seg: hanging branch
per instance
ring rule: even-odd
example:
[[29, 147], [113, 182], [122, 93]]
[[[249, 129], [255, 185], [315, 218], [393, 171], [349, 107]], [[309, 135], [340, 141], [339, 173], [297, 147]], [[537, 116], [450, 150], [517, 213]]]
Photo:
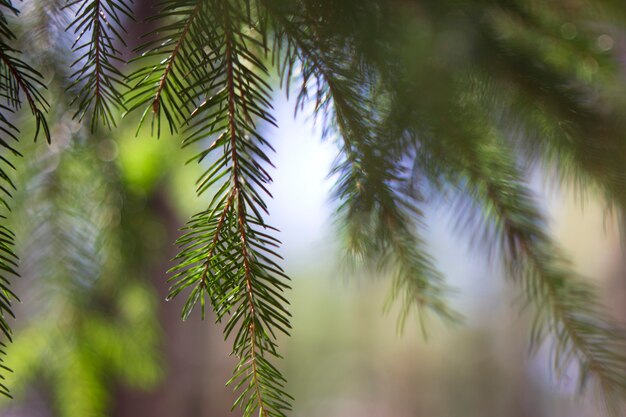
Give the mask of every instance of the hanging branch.
[[387, 306], [397, 299], [402, 301], [398, 327], [401, 331], [410, 311], [417, 308], [423, 332], [428, 309], [447, 321], [456, 321], [461, 317], [445, 303], [445, 295], [448, 291], [441, 273], [437, 270], [418, 233], [422, 214], [416, 199], [399, 197], [398, 190], [405, 186], [401, 178], [402, 168], [391, 147], [385, 149], [385, 133], [377, 126], [375, 105], [367, 91], [368, 79], [348, 64], [354, 58], [332, 42], [315, 36], [311, 28], [312, 24], [302, 17], [291, 19], [273, 1], [264, 1], [277, 33], [275, 41], [275, 59], [287, 89], [292, 82], [291, 78], [297, 67], [299, 88], [296, 109], [302, 109], [309, 100], [314, 103], [313, 113], [324, 123], [324, 136], [334, 131], [338, 134], [341, 152], [331, 173], [338, 175], [334, 196], [341, 202], [338, 212], [346, 231], [350, 257], [375, 263], [379, 270], [392, 270], [393, 282]]
[[[35, 120], [36, 124], [35, 140], [41, 131], [49, 143], [50, 134], [44, 113], [48, 110], [48, 104], [41, 92], [45, 87], [42, 82], [42, 76], [28, 64], [19, 58], [20, 52], [8, 45], [15, 40], [15, 36], [8, 24], [7, 14], [17, 15], [19, 11], [13, 7], [11, 1], [5, 0], [0, 3], [0, 97], [3, 101], [0, 105], [0, 146], [14, 156], [22, 156], [10, 142], [17, 142], [19, 131], [14, 121], [14, 115], [22, 106], [25, 101]], [[11, 291], [8, 276], [17, 276], [17, 256], [14, 250], [14, 233], [4, 225], [0, 225], [0, 330], [9, 342], [12, 340], [12, 331], [6, 316], [14, 317], [11, 306], [13, 300], [19, 298]], [[16, 168], [6, 155], [1, 155], [0, 161], [0, 202], [6, 209], [10, 210], [9, 200], [12, 196], [15, 185], [7, 169], [13, 170]], [[0, 382], [0, 394], [10, 396], [8, 388]], [[3, 365], [4, 358], [0, 358], [0, 368], [10, 370]], [[6, 215], [0, 215], [0, 220], [5, 221]], [[0, 353], [4, 354], [4, 349]], [[4, 378], [0, 373], [0, 378]]]
[[263, 198], [270, 195], [267, 186], [272, 180], [266, 168], [271, 163], [266, 151], [272, 147], [257, 131], [258, 122], [276, 125], [271, 111], [271, 89], [264, 79], [268, 72], [262, 61], [265, 52], [264, 37], [244, 2], [206, 1], [194, 2], [165, 2], [155, 20], [168, 19], [174, 20], [141, 48], [146, 51], [141, 59], [161, 58], [158, 64], [143, 68], [130, 76], [135, 91], [129, 95], [129, 110], [145, 107], [142, 123], [150, 112], [159, 135], [161, 116], [165, 118], [173, 132], [183, 123], [188, 126], [184, 146], [199, 143], [209, 137], [214, 137], [214, 142], [194, 158], [200, 163], [210, 156], [218, 155], [198, 181], [198, 193], [215, 192], [207, 209], [194, 216], [187, 226], [185, 234], [178, 240], [181, 250], [176, 259], [178, 265], [172, 269], [170, 299], [187, 290], [191, 291], [181, 314], [185, 320], [199, 302], [204, 316], [206, 296], [210, 299], [218, 321], [226, 318], [225, 337], [233, 337], [233, 352], [240, 360], [230, 382], [240, 394], [234, 406], [242, 407], [245, 417], [257, 412], [262, 416], [283, 416], [290, 407], [290, 397], [284, 390], [285, 379], [268, 357], [279, 357], [276, 339], [279, 333], [287, 334], [290, 328], [287, 302], [282, 293], [289, 288], [286, 276], [277, 261], [280, 257], [275, 250], [281, 244], [271, 233], [274, 229], [265, 223], [267, 208]]
[[[491, 255], [502, 260], [509, 274], [522, 289], [528, 304], [533, 307], [534, 317], [531, 332], [531, 345], [537, 349], [548, 337], [554, 338], [552, 353], [555, 370], [562, 376], [574, 360], [580, 367], [580, 387], [584, 387], [588, 381], [594, 382], [610, 415], [619, 416], [620, 403], [626, 384], [626, 339], [622, 330], [612, 324], [601, 305], [593, 288], [574, 272], [570, 264], [560, 253], [556, 245], [545, 232], [547, 225], [531, 196], [522, 175], [512, 157], [513, 153], [504, 140], [499, 139], [496, 127], [491, 124], [480, 100], [469, 100], [459, 107], [455, 107], [453, 123], [448, 120], [434, 131], [438, 140], [421, 140], [421, 160], [439, 160], [437, 172], [418, 169], [421, 173], [431, 176], [441, 176], [458, 196], [454, 208], [460, 223], [478, 228], [471, 233], [482, 238], [476, 241], [489, 242]], [[426, 165], [417, 163], [422, 168]]]
[[70, 66], [76, 70], [71, 76], [73, 83], [68, 87], [69, 91], [77, 90], [76, 96], [70, 105], [75, 105], [77, 109], [75, 115], [81, 122], [89, 112], [91, 119], [90, 125], [92, 132], [99, 122], [110, 128], [115, 125], [115, 109], [124, 107], [123, 98], [120, 90], [126, 87], [124, 77], [116, 66], [121, 62], [120, 52], [114, 43], [118, 42], [126, 46], [123, 35], [126, 31], [123, 19], [133, 20], [132, 11], [128, 2], [121, 0], [72, 0], [65, 6], [76, 13], [76, 17], [68, 26], [66, 30], [72, 30], [76, 37], [72, 47], [75, 52], [81, 54]]
[[164, 116], [171, 133], [175, 132], [189, 117], [196, 105], [192, 97], [197, 89], [202, 89], [202, 84], [196, 84], [207, 78], [202, 68], [206, 65], [207, 53], [203, 47], [206, 41], [207, 30], [213, 25], [206, 9], [207, 2], [203, 0], [183, 1], [172, 0], [162, 2], [160, 12], [149, 20], [162, 24], [159, 28], [143, 36], [150, 39], [138, 48], [143, 54], [135, 60], [143, 64], [127, 78], [131, 89], [126, 100], [129, 112], [141, 108], [145, 108], [138, 129], [142, 126], [148, 114], [152, 114], [152, 130], [159, 136], [161, 132], [161, 117]]

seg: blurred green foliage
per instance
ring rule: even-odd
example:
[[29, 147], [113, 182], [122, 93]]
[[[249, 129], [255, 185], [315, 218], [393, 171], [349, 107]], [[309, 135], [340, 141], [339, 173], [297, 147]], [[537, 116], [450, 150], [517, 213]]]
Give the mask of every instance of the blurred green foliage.
[[142, 389], [154, 387], [162, 374], [158, 348], [160, 333], [156, 315], [156, 294], [141, 273], [142, 244], [124, 242], [123, 223], [132, 223], [145, 215], [140, 211], [129, 211], [125, 188], [115, 164], [86, 144], [69, 118], [52, 125], [56, 143], [49, 148], [30, 144], [32, 159], [19, 161], [22, 174], [19, 193], [15, 198], [18, 214], [13, 217], [14, 227], [23, 238], [18, 243], [19, 252], [24, 253], [21, 287], [25, 302], [20, 328], [8, 350], [8, 366], [14, 370], [8, 381], [19, 397], [27, 392], [25, 388], [34, 383], [45, 385], [51, 390], [55, 412], [62, 417], [108, 415], [112, 390], [119, 383]]

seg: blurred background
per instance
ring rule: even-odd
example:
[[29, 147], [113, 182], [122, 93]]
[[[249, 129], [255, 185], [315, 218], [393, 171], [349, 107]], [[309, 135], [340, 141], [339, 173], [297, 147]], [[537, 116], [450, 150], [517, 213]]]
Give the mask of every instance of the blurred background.
[[[19, 174], [11, 222], [17, 234], [21, 276], [13, 285], [22, 300], [17, 309], [15, 342], [8, 347], [7, 365], [15, 371], [7, 379], [15, 400], [0, 399], [0, 417], [198, 417], [238, 415], [240, 410], [229, 411], [235, 395], [225, 385], [235, 364], [220, 326], [195, 314], [185, 323], [180, 320], [183, 298], [167, 302], [167, 271], [176, 252], [174, 242], [186, 220], [207, 203], [192, 192], [201, 167], [185, 163], [197, 150], [180, 148], [181, 138], [175, 135], [155, 139], [147, 128], [136, 133], [137, 117], [127, 117], [114, 129], [92, 133], [74, 120], [63, 80], [67, 79], [67, 49], [71, 41], [63, 31], [67, 17], [55, 1], [30, 0], [21, 5], [26, 23], [23, 38], [30, 58], [45, 71], [52, 99], [52, 144], [22, 142], [20, 151], [30, 157], [15, 160]], [[578, 397], [574, 367], [557, 382], [548, 354], [528, 355], [528, 320], [517, 293], [508, 284], [500, 266], [482, 255], [479, 243], [455, 228], [446, 204], [434, 204], [427, 214], [430, 251], [455, 290], [451, 301], [465, 317], [464, 323], [452, 327], [427, 319], [427, 339], [413, 316], [401, 335], [397, 327], [397, 310], [383, 311], [390, 285], [383, 275], [347, 268], [334, 214], [338, 202], [329, 200], [334, 178], [327, 176], [338, 150], [332, 140], [321, 141], [319, 128], [305, 111], [294, 118], [293, 103], [277, 91], [274, 104], [280, 129], [264, 128], [276, 149], [269, 222], [280, 229], [285, 269], [293, 279], [290, 293], [293, 333], [279, 343], [285, 359], [280, 362], [295, 400], [292, 416], [323, 417], [589, 417], [601, 415], [590, 395]], [[619, 225], [600, 200], [578, 196], [538, 170], [532, 182], [551, 220], [552, 230], [581, 273], [596, 281], [614, 317], [626, 320], [626, 283]], [[623, 47], [616, 36], [598, 38], [598, 48], [619, 52]], [[147, 25], [129, 25], [129, 44], [135, 43]], [[138, 21], [151, 13], [151, 2], [136, 2]], [[22, 129], [26, 138], [34, 128], [25, 116]], [[452, 32], [445, 52], [457, 53]], [[563, 37], [576, 36], [571, 27], [563, 27]], [[584, 71], [595, 71], [592, 64], [581, 62]]]

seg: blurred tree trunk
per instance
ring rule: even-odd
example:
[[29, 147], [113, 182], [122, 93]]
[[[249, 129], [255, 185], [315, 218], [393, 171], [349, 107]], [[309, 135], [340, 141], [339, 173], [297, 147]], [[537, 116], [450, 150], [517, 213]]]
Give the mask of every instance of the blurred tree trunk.
[[162, 327], [162, 347], [164, 378], [156, 389], [150, 392], [141, 392], [121, 387], [116, 392], [112, 417], [195, 417], [227, 415], [233, 400], [231, 390], [223, 386], [224, 381], [228, 380], [231, 367], [223, 358], [227, 358], [229, 352], [220, 337], [212, 337], [222, 332], [214, 325], [211, 315], [204, 321], [200, 320], [199, 313], [194, 315], [186, 322], [182, 322], [180, 316], [182, 298], [171, 302], [164, 301], [168, 291], [165, 272], [170, 266], [170, 260], [176, 255], [176, 247], [170, 243], [174, 241], [179, 233], [178, 229], [184, 223], [176, 215], [169, 203], [164, 187], [160, 186], [149, 200], [146, 210], [150, 210], [158, 219], [166, 231], [165, 242], [169, 242], [160, 250], [159, 262], [146, 268], [158, 295], [158, 319]]

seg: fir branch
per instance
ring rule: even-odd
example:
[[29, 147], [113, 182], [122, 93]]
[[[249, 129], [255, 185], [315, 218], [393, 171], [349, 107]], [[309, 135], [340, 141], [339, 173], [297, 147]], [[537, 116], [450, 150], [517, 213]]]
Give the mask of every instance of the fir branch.
[[187, 36], [195, 20], [196, 16], [198, 16], [201, 10], [202, 2], [196, 2], [196, 3], [184, 25], [181, 32], [171, 53], [166, 62], [165, 66], [159, 79], [158, 85], [151, 104], [152, 109], [155, 114], [159, 114], [160, 108], [161, 97], [168, 82], [168, 77], [171, 72], [183, 45], [187, 39]]
[[[602, 91], [607, 86], [581, 81], [563, 69], [557, 68], [538, 55], [531, 45], [527, 45], [499, 35], [493, 19], [483, 19], [480, 29], [477, 47], [481, 64], [494, 82], [493, 99], [499, 102], [498, 107], [502, 109], [502, 120], [514, 137], [513, 146], [531, 162], [555, 168], [561, 182], [573, 184], [584, 194], [591, 189], [600, 189], [610, 203], [622, 205], [626, 202], [625, 185], [622, 160], [626, 155], [626, 142], [623, 138], [624, 122], [620, 115], [622, 105]], [[588, 44], [593, 37], [589, 34], [579, 36], [577, 43]], [[615, 71], [608, 71], [615, 78]], [[610, 84], [612, 89], [618, 86]]]
[[132, 11], [128, 2], [117, 0], [73, 0], [67, 4], [66, 8], [75, 9], [76, 18], [69, 24], [66, 30], [72, 30], [77, 37], [72, 47], [75, 52], [81, 54], [70, 66], [77, 69], [70, 77], [75, 81], [68, 87], [70, 91], [77, 88], [76, 97], [71, 104], [77, 106], [75, 117], [82, 121], [86, 114], [91, 113], [91, 130], [93, 131], [99, 122], [110, 128], [115, 125], [114, 109], [124, 107], [122, 95], [120, 89], [125, 87], [124, 77], [116, 66], [121, 61], [120, 52], [114, 43], [118, 42], [125, 46], [123, 35], [126, 31], [123, 19], [132, 19]]
[[531, 341], [538, 345], [549, 331], [557, 340], [553, 351], [555, 368], [563, 373], [574, 358], [581, 366], [580, 386], [584, 386], [588, 378], [595, 379], [605, 400], [605, 404], [613, 416], [618, 414], [620, 399], [626, 387], [626, 349], [626, 340], [623, 333], [612, 325], [603, 312], [592, 287], [582, 281], [556, 251], [555, 246], [543, 232], [545, 225], [514, 173], [510, 172], [511, 177], [502, 176], [507, 171], [501, 167], [485, 164], [480, 167], [491, 173], [497, 168], [498, 175], [487, 178], [484, 173], [470, 171], [470, 182], [478, 187], [469, 190], [491, 214], [495, 230], [500, 236], [506, 263], [511, 275], [518, 278], [527, 295], [528, 301], [534, 304], [536, 312]]
[[424, 226], [422, 222], [423, 216], [420, 206], [424, 203], [421, 196], [408, 193], [401, 163], [386, 152], [383, 139], [378, 141], [379, 146], [355, 137], [353, 150], [343, 152], [347, 158], [333, 169], [339, 176], [335, 191], [336, 198], [342, 202], [338, 211], [346, 227], [349, 241], [348, 248], [356, 258], [378, 263], [379, 270], [392, 270], [393, 282], [387, 308], [398, 298], [402, 303], [398, 324], [399, 331], [404, 328], [409, 312], [415, 307], [419, 313], [419, 320], [426, 335], [425, 316], [430, 311], [446, 321], [457, 322], [461, 316], [448, 306], [445, 297], [449, 290], [442, 275], [436, 268], [419, 235]]
[[42, 81], [42, 75], [26, 63], [17, 57], [20, 52], [12, 48], [0, 39], [0, 86], [3, 96], [7, 101], [7, 105], [3, 108], [8, 111], [9, 109], [13, 112], [17, 111], [22, 105], [22, 100], [20, 96], [22, 93], [30, 110], [35, 119], [36, 125], [35, 139], [42, 130], [47, 141], [50, 142], [50, 132], [45, 118], [45, 114], [48, 110], [49, 105], [41, 91], [46, 88]]
[[[341, 153], [331, 173], [339, 175], [334, 194], [340, 202], [339, 216], [347, 231], [349, 253], [353, 258], [377, 262], [379, 270], [392, 269], [394, 279], [387, 307], [396, 299], [401, 299], [402, 305], [397, 327], [402, 331], [409, 313], [415, 306], [420, 313], [419, 319], [425, 332], [424, 317], [429, 309], [445, 320], [456, 321], [460, 316], [448, 307], [444, 299], [447, 290], [442, 276], [426, 253], [422, 242], [417, 233], [418, 227], [413, 217], [422, 217], [415, 200], [401, 198], [399, 188], [403, 187], [401, 176], [402, 167], [392, 151], [392, 146], [385, 148], [386, 144], [382, 133], [376, 124], [376, 111], [366, 89], [369, 81], [348, 65], [352, 58], [341, 49], [315, 36], [310, 22], [291, 20], [273, 1], [264, 1], [278, 33], [274, 45], [283, 52], [275, 52], [283, 80], [287, 86], [292, 82], [291, 78], [295, 67], [299, 65], [300, 74], [298, 78], [300, 86], [295, 109], [301, 108], [313, 97], [315, 115], [322, 120], [324, 135], [336, 130], [340, 140]], [[308, 92], [308, 84], [314, 84], [314, 94]]]
[[[15, 114], [22, 106], [24, 99], [35, 119], [36, 127], [35, 140], [42, 130], [46, 140], [50, 141], [50, 134], [44, 114], [48, 108], [48, 103], [40, 91], [45, 88], [42, 82], [42, 76], [28, 64], [19, 58], [20, 52], [8, 45], [17, 37], [9, 26], [6, 13], [17, 15], [18, 11], [9, 0], [0, 2], [0, 96], [5, 102], [0, 104], [0, 146], [14, 156], [22, 156], [10, 142], [17, 142], [19, 131], [13, 119]], [[20, 300], [11, 290], [8, 276], [18, 276], [17, 269], [18, 258], [15, 252], [14, 233], [5, 225], [0, 225], [0, 329], [8, 342], [12, 342], [12, 330], [7, 320], [9, 316], [14, 317], [12, 310], [12, 300]], [[16, 189], [15, 185], [7, 168], [15, 171], [15, 167], [6, 154], [0, 157], [0, 192], [0, 203], [10, 212], [9, 200], [12, 196], [12, 191]], [[8, 387], [0, 382], [0, 394], [10, 397]], [[4, 358], [0, 358], [0, 368], [5, 371], [11, 371], [4, 364]], [[4, 215], [0, 215], [0, 219], [4, 222], [8, 218]], [[0, 354], [4, 355], [4, 350], [0, 348]], [[4, 376], [0, 374], [0, 379], [5, 380]], [[0, 343], [3, 348], [5, 343]]]
[[[545, 231], [548, 226], [536, 206], [506, 143], [498, 138], [481, 107], [456, 108], [454, 112], [457, 120], [465, 123], [447, 123], [447, 128], [440, 124], [436, 131], [437, 140], [421, 141], [422, 158], [436, 161], [439, 169], [429, 175], [442, 175], [446, 182], [461, 192], [455, 211], [469, 225], [478, 225], [482, 232], [473, 232], [492, 244], [491, 253], [501, 257], [510, 275], [523, 290], [528, 304], [534, 306], [534, 318], [531, 333], [531, 345], [538, 348], [550, 334], [555, 341], [552, 351], [555, 369], [561, 376], [574, 360], [581, 368], [580, 383], [581, 389], [589, 379], [595, 382], [611, 415], [617, 415], [626, 385], [626, 356], [624, 352], [626, 341], [623, 331], [612, 325], [598, 301], [594, 289], [576, 274]], [[473, 123], [467, 123], [469, 111]]]
[[262, 416], [283, 416], [290, 407], [290, 397], [285, 391], [283, 377], [267, 356], [279, 357], [276, 341], [279, 332], [287, 335], [290, 328], [287, 301], [282, 294], [288, 288], [287, 277], [276, 261], [280, 257], [275, 250], [281, 242], [266, 232], [274, 229], [263, 220], [267, 209], [261, 195], [271, 196], [267, 188], [272, 179], [262, 164], [272, 164], [264, 149], [272, 147], [256, 130], [257, 120], [274, 125], [274, 119], [270, 112], [271, 87], [262, 79], [268, 73], [258, 53], [264, 49], [258, 27], [247, 19], [250, 15], [241, 2], [210, 1], [201, 13], [211, 14], [214, 23], [212, 28], [205, 28], [205, 45], [221, 59], [212, 62], [206, 74], [196, 73], [194, 82], [198, 90], [193, 92], [196, 98], [205, 97], [192, 113], [184, 145], [188, 146], [210, 136], [217, 137], [211, 146], [199, 153], [195, 159], [200, 163], [210, 154], [221, 152], [198, 181], [198, 194], [215, 189], [210, 205], [189, 222], [186, 234], [178, 240], [181, 250], [177, 258], [178, 264], [173, 270], [170, 298], [187, 289], [191, 290], [183, 311], [183, 317], [187, 318], [195, 305], [200, 303], [204, 315], [205, 296], [209, 296], [218, 320], [227, 317], [225, 337], [233, 336], [233, 353], [240, 359], [230, 382], [240, 394], [233, 407], [242, 407], [245, 417], [257, 412]]
[[[207, 1], [203, 0], [194, 1], [190, 0], [184, 1], [161, 1], [159, 13], [149, 19], [162, 25], [160, 28], [145, 35], [152, 38], [137, 49], [144, 52], [135, 61], [144, 64], [128, 76], [128, 84], [132, 87], [126, 99], [129, 112], [141, 108], [145, 108], [138, 128], [143, 124], [148, 114], [152, 114], [152, 129], [159, 137], [161, 130], [161, 117], [164, 116], [172, 133], [187, 120], [195, 107], [194, 92], [198, 90], [203, 91], [202, 80], [206, 78], [206, 73], [202, 68], [209, 56], [213, 59], [218, 58], [205, 50], [203, 46], [211, 32], [212, 23], [207, 12]], [[158, 59], [158, 63], [152, 64], [153, 59]]]

